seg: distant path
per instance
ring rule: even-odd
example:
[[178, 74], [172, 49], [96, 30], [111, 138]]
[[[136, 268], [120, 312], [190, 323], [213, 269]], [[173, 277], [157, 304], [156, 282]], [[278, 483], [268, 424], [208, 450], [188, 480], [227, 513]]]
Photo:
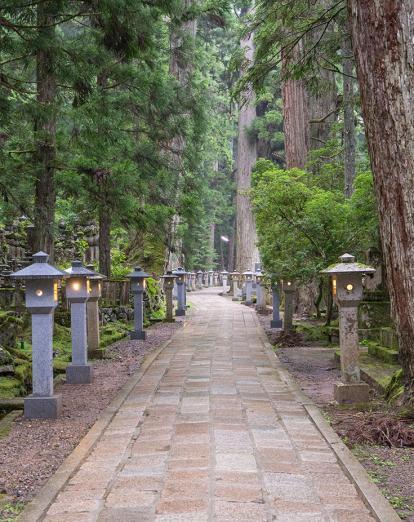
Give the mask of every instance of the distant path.
[[334, 453], [313, 423], [264, 348], [255, 311], [217, 295], [218, 288], [189, 293], [189, 300], [193, 306], [188, 324], [159, 355], [122, 405], [94, 449], [52, 504], [44, 520], [57, 522], [108, 521], [160, 522], [185, 521], [198, 522], [205, 521], [364, 522], [373, 520], [356, 491], [338, 464]]

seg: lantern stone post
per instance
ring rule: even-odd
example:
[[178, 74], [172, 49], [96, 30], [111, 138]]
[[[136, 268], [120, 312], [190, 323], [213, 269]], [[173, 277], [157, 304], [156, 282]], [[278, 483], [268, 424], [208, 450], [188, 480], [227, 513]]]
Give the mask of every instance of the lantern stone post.
[[177, 294], [177, 308], [175, 314], [177, 316], [185, 316], [186, 312], [186, 295], [185, 280], [186, 274], [185, 270], [181, 267], [180, 267], [172, 273], [176, 276]]
[[174, 322], [173, 309], [173, 296], [172, 294], [176, 277], [171, 271], [167, 271], [165, 275], [162, 278], [164, 282], [163, 287], [165, 295], [166, 303], [166, 322]]
[[293, 323], [294, 301], [294, 296], [296, 292], [296, 288], [293, 282], [289, 281], [283, 281], [282, 286], [283, 291], [285, 299], [284, 310], [284, 329], [285, 333], [291, 332], [293, 328]]
[[134, 297], [134, 329], [130, 334], [131, 340], [146, 340], [146, 333], [143, 328], [144, 310], [144, 302], [143, 298], [145, 289], [146, 279], [150, 276], [143, 271], [141, 267], [135, 267], [134, 271], [127, 276], [130, 280], [131, 284], [131, 291]]
[[262, 311], [262, 312], [266, 310], [266, 297], [265, 288], [263, 283], [264, 277], [264, 275], [260, 269], [255, 273], [256, 279], [256, 308], [258, 311]]
[[93, 368], [88, 362], [87, 335], [86, 305], [90, 292], [90, 286], [89, 277], [96, 275], [96, 273], [84, 267], [80, 261], [74, 260], [70, 268], [64, 271], [69, 276], [66, 287], [66, 296], [70, 304], [71, 314], [72, 361], [68, 366], [66, 370], [66, 382], [69, 384], [90, 384], [93, 379]]
[[276, 281], [272, 280], [272, 306], [273, 310], [272, 313], [271, 328], [280, 329], [283, 327], [283, 323], [280, 317], [280, 301], [279, 286]]
[[[98, 302], [102, 295], [102, 280], [106, 278], [102, 274], [96, 273], [97, 274], [89, 277], [90, 287], [89, 297], [86, 305], [87, 311], [87, 335], [88, 359], [93, 359], [102, 358], [103, 353], [100, 349], [100, 336], [99, 307]], [[91, 271], [94, 271], [94, 265], [87, 265], [86, 268]]]
[[253, 304], [252, 297], [253, 283], [253, 279], [254, 275], [252, 271], [248, 270], [243, 273], [243, 281], [245, 285], [245, 294], [246, 292], [245, 304], [249, 306]]
[[355, 257], [349, 254], [344, 254], [340, 259], [340, 263], [321, 272], [331, 276], [333, 298], [338, 305], [339, 311], [340, 346], [341, 372], [342, 382], [334, 384], [334, 398], [339, 404], [359, 402], [366, 402], [369, 397], [369, 386], [365, 383], [361, 382], [359, 362], [358, 307], [363, 295], [363, 288], [362, 279], [363, 275], [376, 273], [374, 268], [355, 262]]
[[32, 317], [32, 394], [24, 399], [24, 417], [30, 419], [54, 419], [59, 416], [61, 409], [61, 395], [54, 395], [53, 384], [53, 328], [54, 310], [58, 303], [58, 281], [66, 277], [63, 272], [48, 264], [48, 255], [43, 252], [39, 252], [33, 256], [33, 264], [11, 274], [11, 278], [25, 281], [26, 285], [25, 296], [25, 304]]

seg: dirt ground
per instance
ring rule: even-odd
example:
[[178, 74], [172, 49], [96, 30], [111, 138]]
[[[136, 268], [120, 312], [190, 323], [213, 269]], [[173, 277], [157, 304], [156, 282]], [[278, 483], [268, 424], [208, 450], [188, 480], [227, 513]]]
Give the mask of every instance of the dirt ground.
[[94, 423], [100, 413], [111, 401], [119, 390], [140, 366], [145, 356], [171, 337], [174, 332], [183, 325], [179, 322], [174, 323], [158, 323], [147, 330], [147, 341], [122, 340], [107, 348], [106, 357], [103, 361], [93, 361], [94, 373], [94, 385], [76, 385], [58, 384], [55, 388], [55, 392], [62, 395], [63, 405], [62, 414], [58, 420], [26, 420], [19, 416], [8, 436], [0, 439], [0, 520], [12, 520], [25, 502], [30, 500], [72, 451]]
[[[376, 483], [399, 514], [402, 519], [410, 522], [414, 522], [414, 447], [399, 447], [388, 444], [383, 445], [369, 443], [373, 431], [365, 428], [376, 417], [387, 420], [389, 425], [393, 425], [394, 418], [387, 406], [376, 393], [372, 392], [372, 399], [368, 411], [349, 407], [344, 409], [333, 403], [333, 383], [340, 378], [340, 372], [334, 360], [334, 352], [333, 348], [310, 345], [311, 346], [301, 346], [277, 348], [277, 355], [289, 371], [296, 379], [303, 392], [311, 398], [325, 413], [332, 426], [350, 448], [366, 469], [372, 480]], [[270, 316], [258, 316], [270, 339], [276, 331], [269, 329], [270, 321]]]

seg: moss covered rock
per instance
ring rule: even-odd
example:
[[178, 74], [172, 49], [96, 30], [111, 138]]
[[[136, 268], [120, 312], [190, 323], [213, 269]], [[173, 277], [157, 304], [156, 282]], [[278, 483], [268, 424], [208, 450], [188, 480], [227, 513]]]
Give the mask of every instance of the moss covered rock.
[[21, 381], [14, 377], [0, 377], [0, 398], [11, 398], [19, 396], [23, 394], [24, 390]]

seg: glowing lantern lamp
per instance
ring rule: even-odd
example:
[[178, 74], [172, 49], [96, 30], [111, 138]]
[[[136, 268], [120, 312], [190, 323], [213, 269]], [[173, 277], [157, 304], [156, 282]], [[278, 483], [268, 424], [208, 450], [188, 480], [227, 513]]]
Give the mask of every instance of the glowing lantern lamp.
[[24, 416], [30, 419], [39, 418], [37, 419], [58, 418], [61, 408], [61, 396], [53, 394], [53, 313], [58, 303], [58, 281], [66, 277], [65, 273], [47, 263], [48, 255], [42, 251], [32, 256], [34, 263], [10, 275], [13, 279], [24, 280], [26, 285], [25, 296], [26, 306], [32, 317], [32, 394], [24, 399]]
[[130, 280], [131, 284], [131, 290], [134, 296], [134, 331], [130, 335], [131, 340], [146, 340], [146, 333], [143, 328], [143, 322], [144, 308], [143, 295], [145, 290], [146, 278], [151, 277], [143, 271], [141, 267], [136, 267], [132, 273], [127, 276]]
[[331, 276], [332, 284], [332, 292], [339, 309], [340, 345], [341, 370], [342, 382], [335, 384], [334, 393], [335, 400], [341, 404], [367, 401], [369, 397], [369, 386], [361, 382], [359, 365], [358, 306], [362, 298], [363, 292], [362, 280], [364, 275], [375, 273], [375, 268], [355, 262], [355, 257], [349, 254], [344, 254], [340, 259], [340, 263], [321, 272]]
[[95, 271], [90, 270], [83, 266], [81, 261], [76, 260], [72, 262], [71, 267], [65, 270], [69, 278], [66, 285], [66, 296], [70, 304], [71, 312], [72, 363], [66, 368], [66, 382], [69, 384], [88, 384], [92, 382], [93, 376], [93, 370], [92, 366], [88, 364], [86, 307], [91, 291], [91, 285], [89, 278], [97, 275]]

